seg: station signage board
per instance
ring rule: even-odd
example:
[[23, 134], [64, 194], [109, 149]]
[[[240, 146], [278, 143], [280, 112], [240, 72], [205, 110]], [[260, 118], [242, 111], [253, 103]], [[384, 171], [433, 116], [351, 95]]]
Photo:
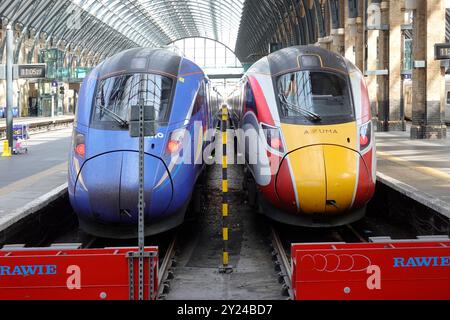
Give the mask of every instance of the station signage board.
[[[24, 79], [46, 79], [46, 64], [22, 64], [20, 65], [13, 65], [13, 80]], [[6, 65], [2, 64], [0, 66], [0, 80], [6, 80]]]
[[18, 75], [20, 79], [41, 79], [46, 78], [46, 64], [24, 64], [22, 65], [18, 65]]
[[450, 59], [450, 43], [438, 43], [440, 44], [435, 44], [435, 60], [445, 60]]

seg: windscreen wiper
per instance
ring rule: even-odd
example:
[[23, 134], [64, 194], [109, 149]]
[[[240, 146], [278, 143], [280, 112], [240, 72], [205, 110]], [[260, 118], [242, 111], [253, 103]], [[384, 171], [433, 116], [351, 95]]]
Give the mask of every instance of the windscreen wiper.
[[283, 94], [280, 93], [279, 96], [280, 101], [289, 109], [308, 118], [313, 121], [320, 121], [322, 120], [321, 116], [298, 105], [293, 104], [288, 102], [286, 98]]
[[128, 122], [123, 119], [118, 115], [104, 106], [100, 105], [99, 104], [99, 108], [103, 111], [106, 111], [106, 114], [110, 116], [109, 117], [115, 121], [123, 128], [128, 127]]

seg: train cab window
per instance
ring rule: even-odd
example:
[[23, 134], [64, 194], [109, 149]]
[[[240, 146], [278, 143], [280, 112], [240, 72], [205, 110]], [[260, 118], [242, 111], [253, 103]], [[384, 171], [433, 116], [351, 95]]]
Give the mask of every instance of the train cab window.
[[343, 76], [337, 74], [326, 72], [304, 71], [290, 73], [279, 77], [277, 82], [280, 112], [280, 117], [290, 122], [296, 122], [313, 121], [321, 124], [347, 121], [354, 120], [354, 110], [347, 81]]
[[142, 99], [145, 105], [150, 105], [155, 108], [157, 121], [163, 125], [168, 123], [170, 117], [171, 107], [171, 99], [173, 88], [173, 80], [164, 76], [149, 74], [128, 74], [109, 78], [102, 80], [98, 86], [92, 123], [93, 127], [117, 129], [117, 124], [124, 129], [129, 121], [129, 112], [132, 105], [137, 105]]
[[258, 115], [257, 110], [255, 97], [252, 89], [250, 83], [247, 83], [246, 85], [245, 102], [245, 106], [247, 111], [250, 111], [254, 112], [256, 116]]
[[197, 115], [202, 109], [202, 108], [206, 107], [207, 100], [206, 102], [207, 97], [205, 91], [205, 90], [203, 82], [200, 87], [199, 91], [197, 95], [193, 110], [192, 115], [193, 116]]

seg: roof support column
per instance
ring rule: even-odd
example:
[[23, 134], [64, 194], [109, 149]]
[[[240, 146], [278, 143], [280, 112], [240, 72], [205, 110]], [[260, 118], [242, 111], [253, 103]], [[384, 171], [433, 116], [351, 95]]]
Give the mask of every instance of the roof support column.
[[355, 64], [360, 70], [363, 70], [364, 54], [364, 27], [362, 15], [364, 11], [364, 0], [349, 0], [345, 8], [345, 57]]
[[329, 3], [327, 3], [323, 5], [317, 0], [316, 0], [315, 5], [316, 5], [316, 9], [318, 12], [319, 21], [318, 21], [321, 26], [322, 31], [317, 41], [316, 45], [324, 49], [331, 50], [332, 36], [328, 35], [330, 34], [330, 30], [328, 30], [328, 28], [331, 22], [330, 6]]
[[401, 26], [405, 21], [404, 3], [401, 1], [393, 1], [391, 0], [389, 4], [389, 58], [389, 85], [387, 89], [388, 91], [389, 105], [387, 130], [392, 131], [402, 131], [406, 130], [404, 115], [404, 110], [402, 110], [402, 78], [401, 74], [402, 68], [403, 42]]
[[440, 61], [434, 59], [434, 44], [445, 42], [445, 0], [429, 0], [425, 1], [415, 1], [414, 17], [413, 28], [413, 36], [414, 40], [413, 51], [414, 60], [413, 79], [413, 97], [411, 139], [441, 139], [446, 137], [446, 126], [444, 122], [444, 102], [445, 90], [444, 71], [441, 67]]
[[381, 24], [381, 10], [379, 1], [375, 0], [369, 0], [366, 15], [366, 21], [367, 35], [366, 39], [367, 43], [367, 50], [365, 74], [367, 75], [366, 80], [367, 83], [372, 112], [374, 120], [378, 120], [377, 87], [377, 79], [376, 72], [378, 69], [378, 40], [380, 32], [376, 27], [376, 26]]
[[381, 23], [376, 27], [379, 29], [378, 50], [377, 87], [378, 121], [378, 131], [389, 131], [389, 64], [389, 25], [388, 27], [389, 19], [389, 2], [384, 0], [380, 3]]
[[344, 21], [345, 1], [330, 1], [332, 18], [332, 25], [331, 34], [333, 41], [331, 49], [336, 52], [342, 55], [345, 55], [345, 36]]

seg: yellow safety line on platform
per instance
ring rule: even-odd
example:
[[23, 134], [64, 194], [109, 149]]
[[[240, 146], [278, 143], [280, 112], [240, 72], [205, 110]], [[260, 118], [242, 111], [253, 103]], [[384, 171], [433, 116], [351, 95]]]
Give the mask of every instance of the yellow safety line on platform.
[[66, 171], [68, 166], [68, 161], [36, 174], [17, 181], [10, 184], [0, 189], [0, 196], [1, 196], [20, 190], [33, 184], [40, 181], [42, 179], [51, 175], [62, 171]]
[[394, 156], [386, 152], [378, 151], [377, 150], [377, 155], [385, 159], [386, 160], [398, 163], [403, 165], [414, 170], [418, 171], [427, 175], [430, 175], [437, 178], [442, 179], [450, 180], [450, 174], [447, 173], [440, 170], [429, 167], [417, 165], [417, 164], [408, 160], [406, 160], [396, 156]]

